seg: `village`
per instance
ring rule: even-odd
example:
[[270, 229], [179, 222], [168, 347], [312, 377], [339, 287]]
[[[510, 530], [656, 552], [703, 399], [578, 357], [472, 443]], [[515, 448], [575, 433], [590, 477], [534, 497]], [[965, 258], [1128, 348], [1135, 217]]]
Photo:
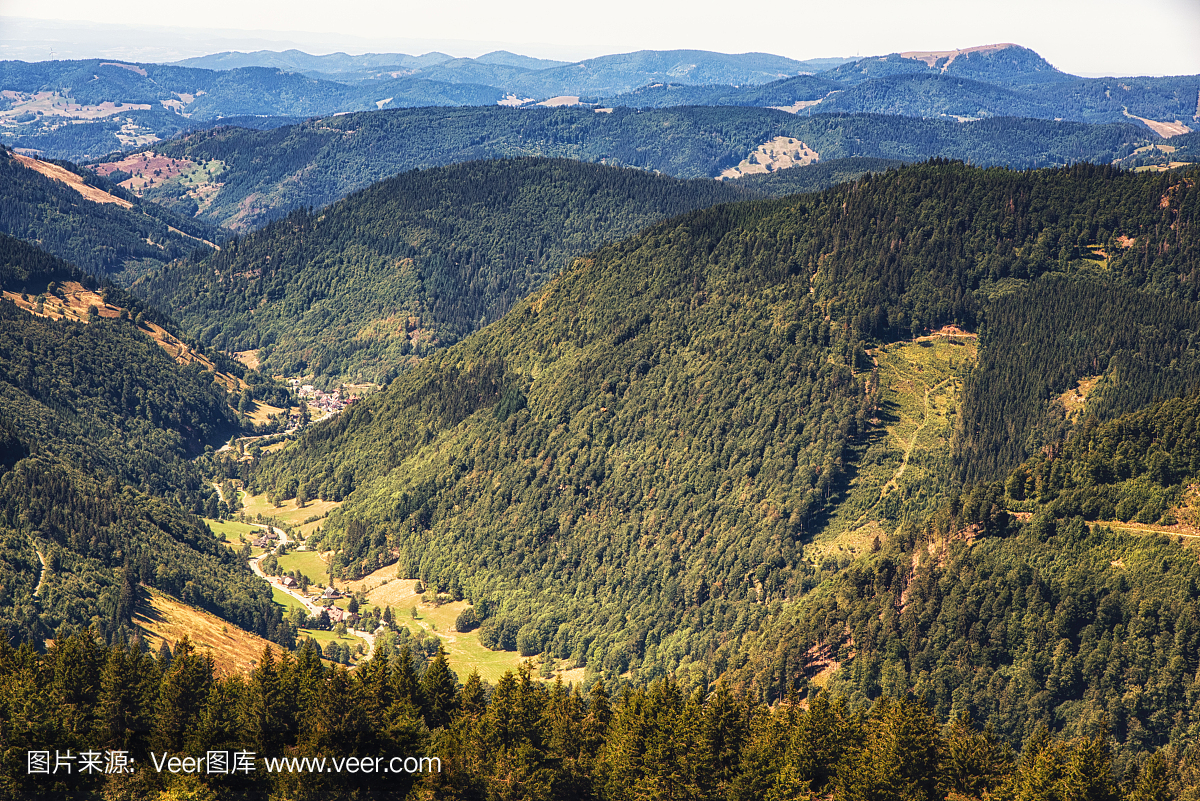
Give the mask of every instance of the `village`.
[[300, 378], [292, 378], [288, 380], [292, 389], [300, 399], [306, 402], [308, 406], [319, 411], [324, 415], [335, 414], [354, 404], [359, 400], [359, 396], [350, 394], [344, 396], [340, 387], [330, 392], [317, 389], [311, 384], [302, 384]]
[[[266, 557], [276, 555], [281, 548], [289, 545], [286, 532], [272, 526], [266, 526], [260, 536], [250, 541], [251, 546], [263, 549], [263, 553], [251, 559], [250, 564], [253, 571], [267, 580], [270, 584], [299, 601], [312, 617], [319, 619], [323, 612], [331, 625], [344, 624], [348, 627], [354, 627], [361, 619], [356, 610], [340, 607], [335, 602], [348, 596], [333, 586], [324, 587], [315, 595], [309, 594], [302, 582], [290, 575], [269, 575], [262, 569], [262, 562]], [[373, 634], [363, 631], [355, 631], [356, 636], [369, 637]], [[299, 545], [297, 550], [304, 550], [305, 546]]]

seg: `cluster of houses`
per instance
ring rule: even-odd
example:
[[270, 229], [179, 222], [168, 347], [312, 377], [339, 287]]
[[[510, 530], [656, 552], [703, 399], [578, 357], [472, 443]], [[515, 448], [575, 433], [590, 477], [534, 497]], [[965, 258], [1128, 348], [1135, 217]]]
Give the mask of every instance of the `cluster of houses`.
[[265, 529], [262, 535], [250, 542], [253, 546], [266, 549], [272, 549], [276, 546], [278, 538], [272, 529]]
[[358, 397], [353, 395], [343, 398], [340, 390], [336, 389], [328, 394], [322, 390], [316, 389], [312, 384], [300, 384], [300, 379], [294, 378], [290, 380], [292, 388], [301, 399], [307, 401], [308, 405], [316, 408], [325, 413], [339, 412], [358, 401]]
[[[324, 601], [329, 601], [330, 605], [324, 607], [332, 624], [343, 623], [350, 625], [357, 623], [361, 616], [332, 604], [332, 601], [345, 597], [344, 593], [332, 586], [324, 589], [315, 601], [319, 606]], [[285, 589], [299, 589], [299, 583], [293, 578], [289, 576], [282, 576], [280, 582]]]

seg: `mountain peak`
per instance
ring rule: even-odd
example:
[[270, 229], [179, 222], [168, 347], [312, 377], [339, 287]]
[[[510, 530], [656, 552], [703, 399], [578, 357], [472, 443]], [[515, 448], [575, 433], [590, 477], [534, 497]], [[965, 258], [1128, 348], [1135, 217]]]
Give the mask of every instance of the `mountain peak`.
[[[999, 43], [959, 49], [940, 51], [907, 51], [899, 53], [900, 57], [923, 61], [930, 67], [942, 67], [943, 71], [960, 56], [965, 54], [991, 52], [1012, 48], [1017, 48], [1021, 46], [1013, 43]], [[943, 60], [945, 60], [945, 64], [940, 64]]]

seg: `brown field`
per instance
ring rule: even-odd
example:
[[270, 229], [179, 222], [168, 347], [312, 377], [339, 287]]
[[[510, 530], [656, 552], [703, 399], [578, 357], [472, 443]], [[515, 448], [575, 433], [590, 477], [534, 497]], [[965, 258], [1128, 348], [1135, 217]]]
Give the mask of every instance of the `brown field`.
[[1190, 128], [1178, 120], [1168, 122], [1151, 120], [1134, 115], [1124, 108], [1123, 112], [1126, 117], [1140, 121], [1150, 128], [1156, 133], [1165, 139], [1192, 132]]
[[134, 616], [134, 622], [151, 648], [156, 651], [165, 638], [173, 650], [179, 640], [187, 635], [199, 652], [211, 652], [219, 672], [225, 675], [245, 673], [252, 669], [261, 657], [265, 647], [270, 647], [280, 654], [279, 646], [207, 612], [195, 608], [159, 591], [146, 588], [151, 600]]
[[553, 107], [572, 106], [580, 104], [580, 96], [556, 96], [540, 102], [535, 105], [546, 107]]
[[117, 170], [131, 173], [132, 177], [121, 182], [122, 187], [141, 195], [147, 187], [165, 183], [176, 177], [195, 170], [198, 165], [190, 160], [176, 159], [157, 155], [152, 151], [133, 154], [121, 160], [97, 165], [96, 172], [105, 177]]
[[286, 411], [286, 410], [279, 407], [275, 407], [256, 400], [254, 409], [248, 416], [250, 420], [257, 424], [264, 424], [268, 422], [270, 417]]
[[14, 158], [21, 164], [42, 174], [51, 179], [56, 180], [68, 185], [86, 199], [98, 203], [113, 203], [126, 208], [131, 208], [133, 204], [94, 187], [89, 186], [77, 175], [59, 166], [18, 154], [14, 154]]
[[720, 179], [735, 179], [747, 174], [761, 174], [798, 166], [804, 166], [819, 161], [819, 154], [801, 141], [790, 137], [779, 136], [761, 145], [738, 165], [722, 172]]
[[824, 98], [808, 101], [797, 101], [789, 106], [775, 106], [770, 108], [787, 112], [793, 114], [795, 114], [804, 109], [821, 103]]
[[922, 61], [930, 67], [934, 67], [939, 59], [944, 58], [948, 59], [946, 63], [942, 68], [943, 72], [959, 55], [968, 53], [994, 51], [1018, 46], [1010, 43], [998, 43], [994, 44], [944, 51], [906, 51], [898, 54], [902, 57]]
[[251, 370], [257, 370], [260, 364], [259, 355], [259, 351], [257, 349], [245, 351], [234, 352], [233, 356]]

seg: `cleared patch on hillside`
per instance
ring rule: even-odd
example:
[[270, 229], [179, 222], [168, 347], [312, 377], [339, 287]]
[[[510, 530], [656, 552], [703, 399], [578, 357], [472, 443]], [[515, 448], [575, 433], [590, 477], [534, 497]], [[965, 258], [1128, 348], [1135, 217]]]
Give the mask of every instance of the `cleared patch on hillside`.
[[[98, 318], [109, 319], [118, 318], [124, 308], [106, 302], [101, 294], [86, 288], [77, 282], [63, 282], [54, 294], [24, 295], [8, 291], [3, 291], [3, 297], [29, 313], [55, 320], [64, 320], [87, 323], [89, 319], [89, 308], [95, 307]], [[148, 336], [167, 352], [178, 364], [185, 365], [196, 363], [214, 374], [214, 379], [228, 391], [235, 392], [243, 389], [243, 382], [236, 376], [218, 370], [215, 363], [208, 357], [196, 351], [156, 323], [145, 321], [138, 326], [142, 333]]]
[[132, 154], [121, 159], [96, 165], [95, 170], [100, 176], [111, 177], [116, 173], [129, 175], [121, 180], [120, 185], [140, 196], [151, 190], [173, 183], [178, 184], [183, 194], [196, 201], [201, 210], [206, 209], [224, 184], [216, 180], [226, 169], [225, 163], [217, 159], [199, 163], [186, 159], [178, 159], [159, 155], [150, 150]]
[[817, 105], [822, 102], [825, 98], [821, 98], [816, 100], [800, 100], [788, 106], [771, 106], [770, 108], [777, 110], [784, 111], [788, 113], [795, 114], [804, 109]]
[[1169, 121], [1158, 121], [1145, 118], [1132, 114], [1127, 109], [1123, 109], [1123, 112], [1126, 117], [1140, 121], [1156, 133], [1165, 139], [1184, 134], [1189, 133], [1193, 130], [1179, 120]]
[[829, 557], [846, 561], [870, 551], [875, 537], [884, 542], [903, 518], [931, 510], [950, 471], [951, 437], [963, 386], [962, 375], [977, 359], [977, 336], [952, 325], [915, 341], [892, 343], [867, 352], [874, 362], [880, 391], [880, 403], [868, 442], [858, 450], [851, 469], [848, 494], [805, 550], [806, 558], [818, 563]]
[[252, 370], [257, 370], [260, 364], [259, 353], [258, 349], [234, 352], [233, 356], [248, 368]]
[[243, 674], [252, 670], [262, 655], [265, 647], [273, 648], [278, 659], [282, 652], [279, 646], [205, 611], [190, 606], [170, 596], [153, 589], [143, 588], [149, 595], [149, 601], [134, 615], [134, 623], [152, 650], [157, 651], [164, 638], [173, 649], [183, 637], [187, 636], [200, 652], [211, 652], [218, 671], [225, 675]]
[[816, 163], [819, 159], [819, 154], [801, 141], [792, 137], [779, 136], [759, 146], [745, 159], [736, 166], [725, 170], [721, 173], [720, 180], [734, 179], [751, 174], [763, 174], [793, 167]]
[[268, 423], [271, 417], [289, 411], [280, 407], [276, 407], [256, 400], [252, 411], [246, 416], [253, 422], [260, 425]]
[[983, 52], [992, 52], [1019, 46], [1011, 43], [998, 43], [994, 44], [944, 51], [906, 51], [899, 54], [902, 58], [923, 61], [928, 67], [937, 67], [941, 61], [946, 60], [940, 65], [943, 72], [958, 56], [970, 53]]
[[574, 106], [580, 104], [580, 96], [555, 96], [535, 104], [539, 106], [550, 107], [557, 107]]
[[69, 96], [58, 92], [46, 91], [27, 93], [11, 90], [4, 90], [3, 97], [9, 101], [9, 106], [0, 112], [0, 123], [7, 126], [29, 122], [33, 117], [52, 118], [61, 118], [64, 123], [74, 120], [95, 120], [133, 111], [145, 111], [151, 108], [150, 104], [128, 103], [107, 101], [94, 105], [81, 104], [73, 101]]
[[63, 167], [15, 153], [13, 155], [17, 162], [50, 178], [66, 184], [76, 191], [86, 199], [98, 203], [112, 203], [125, 208], [132, 208], [133, 203], [86, 184], [81, 177]]
[[1076, 424], [1081, 419], [1086, 408], [1086, 400], [1101, 379], [1101, 376], [1091, 376], [1079, 379], [1076, 387], [1061, 394], [1058, 399], [1066, 411], [1067, 417], [1072, 424]]
[[[369, 604], [381, 607], [391, 606], [397, 626], [405, 626], [412, 632], [420, 630], [437, 635], [445, 644], [451, 667], [463, 682], [473, 670], [478, 670], [481, 677], [494, 683], [507, 671], [514, 670], [527, 660], [515, 652], [489, 650], [480, 643], [478, 630], [466, 633], [454, 631], [454, 624], [459, 614], [471, 605], [465, 601], [444, 603], [437, 605], [425, 603], [415, 589], [416, 579], [396, 578], [396, 565], [389, 565], [361, 579], [345, 582], [339, 585], [350, 592], [366, 591]], [[582, 681], [585, 670], [565, 660], [554, 660], [553, 676], [561, 676], [565, 683]], [[413, 606], [417, 608], [417, 618], [412, 617]], [[534, 657], [533, 661], [540, 663], [542, 657]]]

